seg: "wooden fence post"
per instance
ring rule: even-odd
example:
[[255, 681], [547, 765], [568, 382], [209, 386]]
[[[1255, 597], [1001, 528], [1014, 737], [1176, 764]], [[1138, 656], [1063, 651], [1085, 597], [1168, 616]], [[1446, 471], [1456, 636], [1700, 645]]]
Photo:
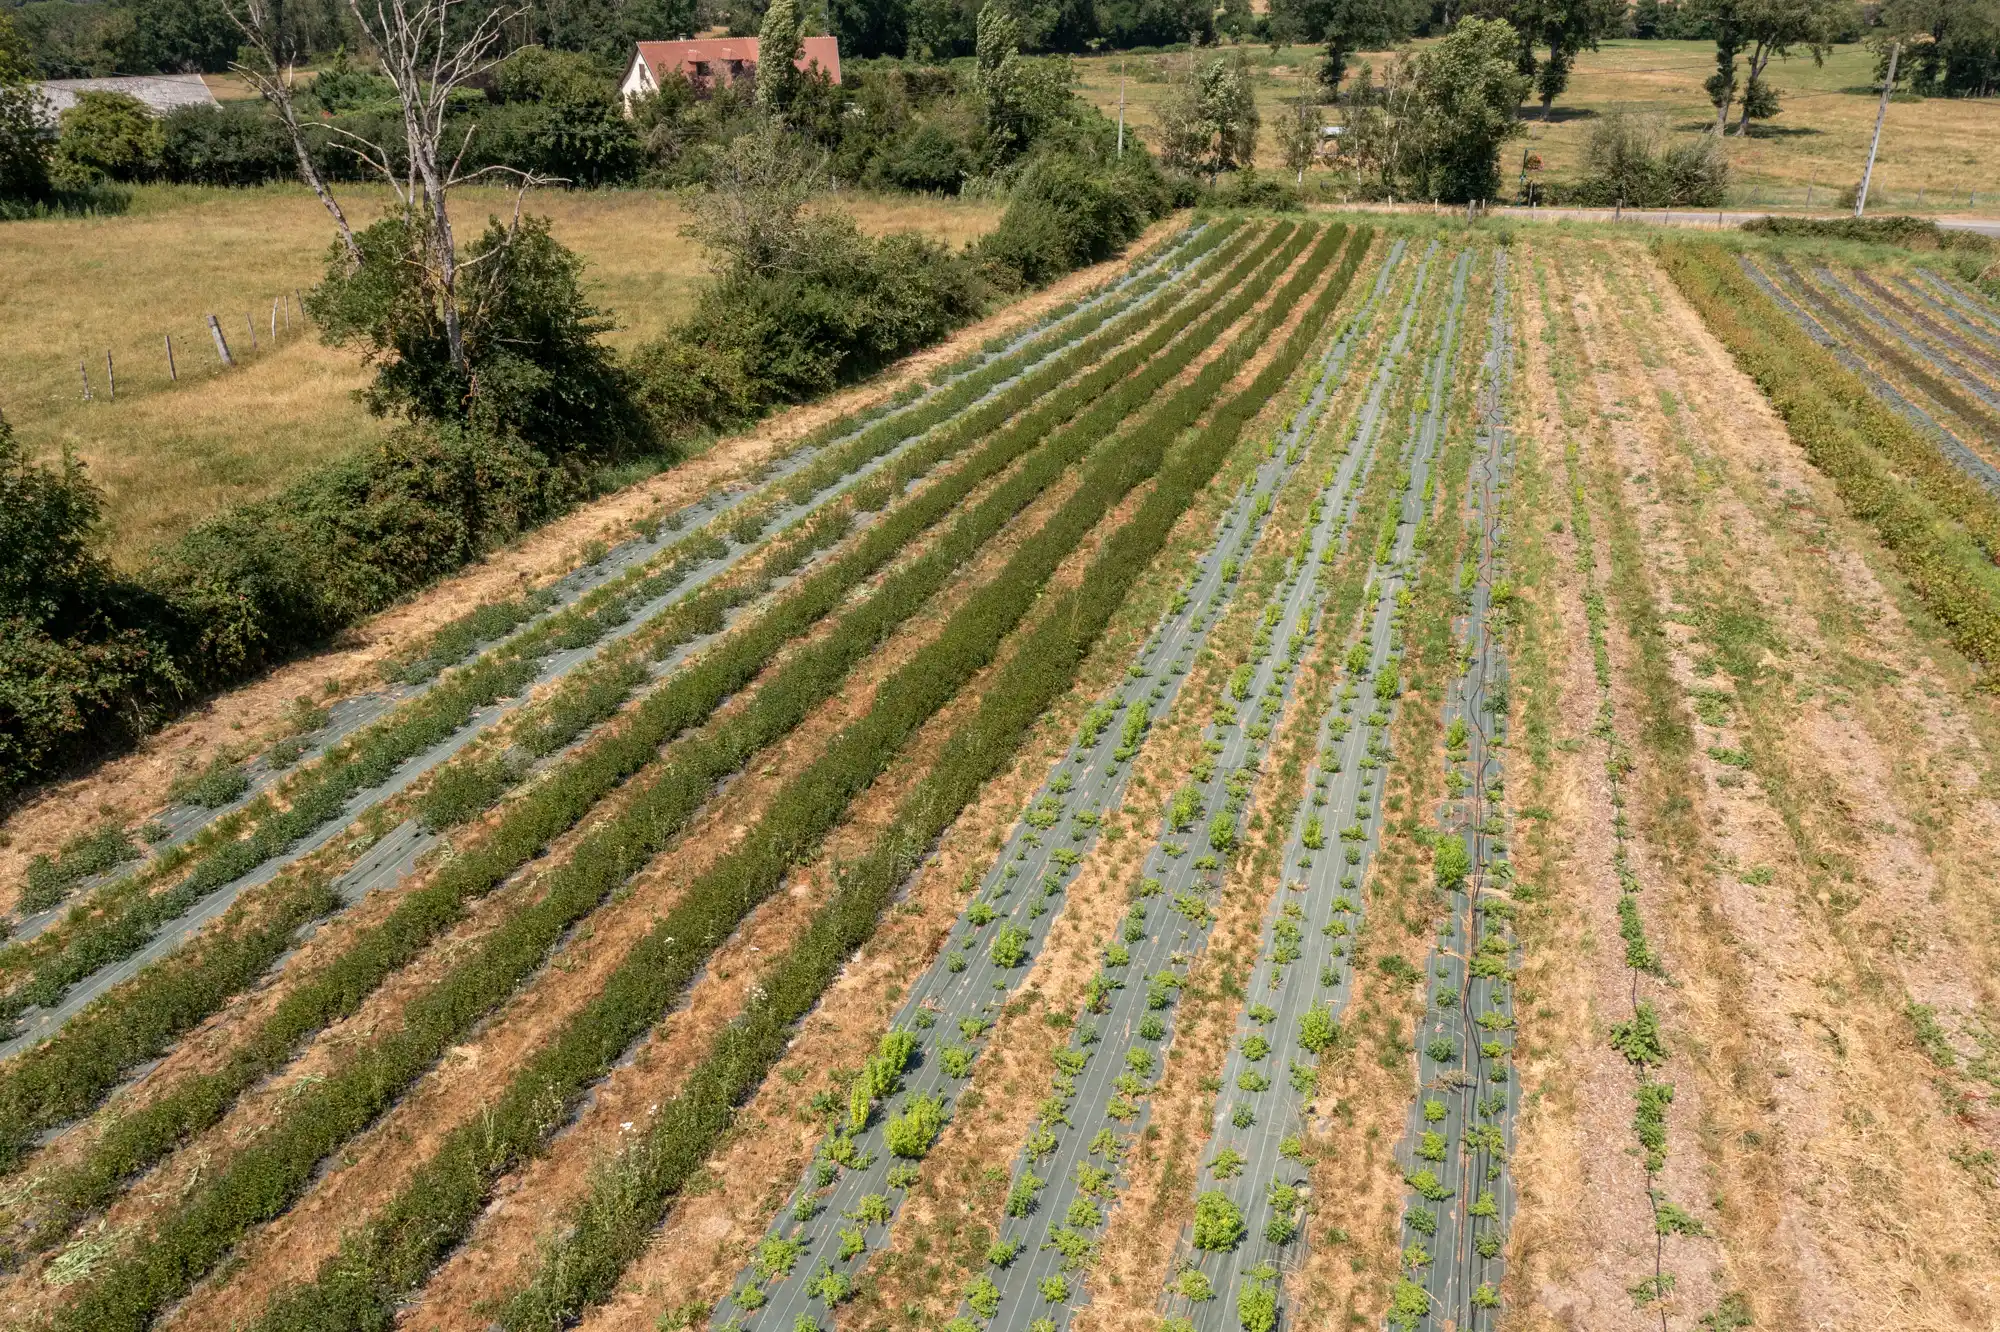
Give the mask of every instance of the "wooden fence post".
[[234, 362], [216, 316], [211, 314], [207, 316], [207, 321], [222, 362], [226, 366], [233, 366]]
[[106, 363], [108, 394], [109, 398], [114, 402], [116, 397], [115, 378], [115, 372], [112, 352], [107, 348], [106, 357]]
[[171, 339], [171, 333], [164, 335], [166, 355], [171, 382], [177, 382], [177, 372], [175, 364]]
[[279, 302], [278, 298], [274, 298], [270, 316], [270, 336], [274, 343], [278, 340], [278, 308]]
[[258, 348], [257, 340], [255, 334], [254, 317], [246, 311], [246, 325], [248, 329], [251, 348], [254, 354]]
[[79, 360], [79, 372], [82, 385], [82, 401], [91, 401], [93, 396], [88, 379], [86, 362]]

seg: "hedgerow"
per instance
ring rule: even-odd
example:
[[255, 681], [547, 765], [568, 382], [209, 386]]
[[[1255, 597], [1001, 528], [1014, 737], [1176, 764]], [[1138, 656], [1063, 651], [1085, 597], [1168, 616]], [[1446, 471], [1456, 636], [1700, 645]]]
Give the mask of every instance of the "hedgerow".
[[[372, 1120], [477, 1017], [499, 1002], [568, 927], [660, 849], [726, 773], [796, 722], [1009, 518], [1238, 316], [1251, 297], [1238, 293], [1167, 355], [1107, 393], [1102, 390], [1190, 322], [1205, 302], [1193, 302], [1165, 327], [1063, 392], [1047, 397], [986, 446], [988, 455], [1044, 443], [932, 548], [795, 657], [746, 709], [712, 737], [692, 737], [617, 817], [591, 835], [550, 878], [545, 897], [504, 925], [475, 957], [408, 1010], [406, 1026], [294, 1101], [286, 1114], [156, 1232], [153, 1243], [107, 1267], [60, 1312], [60, 1327], [140, 1327], [226, 1252], [246, 1225], [288, 1207], [325, 1153]], [[544, 1141], [552, 1106], [566, 1106], [657, 1018], [716, 944], [826, 832], [914, 730], [989, 660], [1057, 564], [1107, 508], [1149, 472], [1145, 459], [1165, 444], [1138, 433], [1093, 455], [1072, 497], [877, 695], [875, 705], [777, 793], [751, 836], [692, 884], [683, 902], [636, 944], [597, 998], [516, 1075], [486, 1115], [455, 1132], [398, 1197], [315, 1283], [276, 1302], [264, 1321], [270, 1328], [368, 1326], [443, 1255], [475, 1214], [493, 1177]], [[678, 676], [644, 705], [668, 735], [693, 723], [751, 677], [788, 634], [760, 643], [793, 619], [806, 628], [846, 595], [833, 574], [867, 557], [881, 564], [913, 536], [891, 517], [870, 528], [854, 551], [808, 578], [784, 607]], [[947, 512], [970, 487], [966, 468], [921, 493], [902, 512]], [[1246, 255], [1211, 298], [1220, 298], [1275, 241]], [[594, 754], [630, 749], [637, 725]], [[1068, 428], [1048, 433], [1069, 411], [1096, 398]], [[655, 737], [644, 754], [625, 754], [635, 772], [660, 744]], [[448, 873], [494, 847], [453, 860]]]

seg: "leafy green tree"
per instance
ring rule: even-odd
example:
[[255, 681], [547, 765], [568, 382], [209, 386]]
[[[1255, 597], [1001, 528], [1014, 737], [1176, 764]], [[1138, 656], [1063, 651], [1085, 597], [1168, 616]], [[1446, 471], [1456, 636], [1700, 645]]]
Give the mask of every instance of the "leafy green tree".
[[164, 143], [162, 128], [142, 102], [128, 95], [98, 91], [81, 92], [75, 105], [61, 113], [55, 164], [59, 177], [82, 185], [106, 179], [125, 182], [147, 179], [157, 171]]
[[1902, 41], [1898, 78], [1920, 95], [1990, 97], [2000, 88], [2000, 0], [1887, 0], [1876, 16], [1880, 25], [1873, 40], [1879, 49], [1877, 83], [1885, 73], [1889, 42]]
[[1742, 108], [1736, 135], [1745, 137], [1751, 119], [1765, 119], [1778, 113], [1778, 91], [1766, 82], [1765, 75], [1772, 57], [1787, 58], [1796, 50], [1804, 49], [1819, 66], [1829, 53], [1843, 17], [1843, 0], [1743, 0], [1736, 12], [1749, 48], [1747, 76], [1739, 101]]
[[1504, 15], [1516, 30], [1520, 41], [1516, 64], [1521, 73], [1531, 76], [1546, 121], [1554, 100], [1565, 90], [1577, 55], [1584, 50], [1596, 50], [1601, 37], [1616, 30], [1624, 18], [1623, 0], [1513, 0]]
[[787, 113], [798, 98], [804, 76], [795, 65], [803, 54], [804, 22], [793, 0], [773, 0], [764, 15], [760, 32], [756, 92], [758, 104], [780, 117]]
[[1702, 22], [1710, 29], [1715, 46], [1715, 71], [1704, 83], [1704, 88], [1717, 111], [1715, 133], [1719, 137], [1725, 132], [1730, 108], [1739, 93], [1737, 58], [1749, 42], [1745, 10], [1749, 0], [1698, 0]]
[[330, 251], [326, 278], [308, 295], [306, 305], [329, 345], [357, 347], [376, 368], [376, 379], [361, 395], [373, 412], [421, 421], [458, 422], [492, 434], [515, 435], [554, 453], [644, 444], [644, 432], [631, 402], [624, 375], [600, 337], [610, 326], [583, 294], [581, 260], [552, 237], [547, 219], [525, 218], [507, 226], [494, 219], [460, 259], [458, 295], [464, 363], [452, 357], [438, 289], [423, 259], [429, 239], [412, 219], [391, 216], [356, 234], [362, 262], [352, 265], [342, 244]]
[[24, 39], [8, 14], [0, 11], [0, 202], [38, 200], [48, 193], [48, 147], [41, 129], [41, 118], [46, 104], [36, 84], [37, 71]]
[[908, 0], [829, 0], [828, 13], [831, 32], [837, 38], [843, 57], [903, 56], [907, 47], [910, 7]]
[[1516, 68], [1519, 36], [1505, 20], [1468, 18], [1460, 21], [1443, 39], [1417, 52], [1412, 61], [1412, 104], [1403, 131], [1404, 175], [1416, 194], [1453, 202], [1494, 199], [1500, 192], [1499, 145], [1525, 132], [1515, 115], [1531, 81]]
[[1218, 56], [1193, 69], [1172, 88], [1160, 109], [1161, 156], [1167, 168], [1191, 174], [1206, 174], [1213, 185], [1220, 173], [1253, 165], [1260, 118], [1247, 68], [1240, 57], [1232, 60]]

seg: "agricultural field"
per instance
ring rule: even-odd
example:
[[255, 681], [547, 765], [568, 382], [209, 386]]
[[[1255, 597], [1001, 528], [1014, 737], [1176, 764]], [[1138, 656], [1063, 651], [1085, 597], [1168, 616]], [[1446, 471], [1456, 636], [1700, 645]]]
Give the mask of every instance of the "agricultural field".
[[1992, 1327], [2000, 1317], [2000, 932], [2000, 711], [2000, 306], [1933, 255], [1807, 240], [1324, 214], [1174, 216], [1133, 247], [875, 385], [730, 441], [565, 528], [544, 575], [464, 576], [407, 613], [366, 688], [290, 689], [325, 664], [298, 663], [261, 731], [98, 815], [10, 819], [0, 985], [0, 1326], [45, 1332], [153, 1328], [1081, 1332]]

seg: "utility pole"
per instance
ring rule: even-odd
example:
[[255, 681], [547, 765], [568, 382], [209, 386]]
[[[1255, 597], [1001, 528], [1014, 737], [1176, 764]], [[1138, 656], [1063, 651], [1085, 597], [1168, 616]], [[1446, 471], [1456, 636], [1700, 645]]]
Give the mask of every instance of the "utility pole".
[[1117, 156], [1122, 158], [1124, 141], [1125, 119], [1125, 59], [1121, 55], [1120, 74], [1120, 94], [1118, 123]]
[[1878, 108], [1878, 114], [1864, 175], [1856, 199], [1854, 218], [1863, 218], [1887, 107], [1894, 84], [1900, 50], [1900, 41], [1892, 45], [1891, 54]]

